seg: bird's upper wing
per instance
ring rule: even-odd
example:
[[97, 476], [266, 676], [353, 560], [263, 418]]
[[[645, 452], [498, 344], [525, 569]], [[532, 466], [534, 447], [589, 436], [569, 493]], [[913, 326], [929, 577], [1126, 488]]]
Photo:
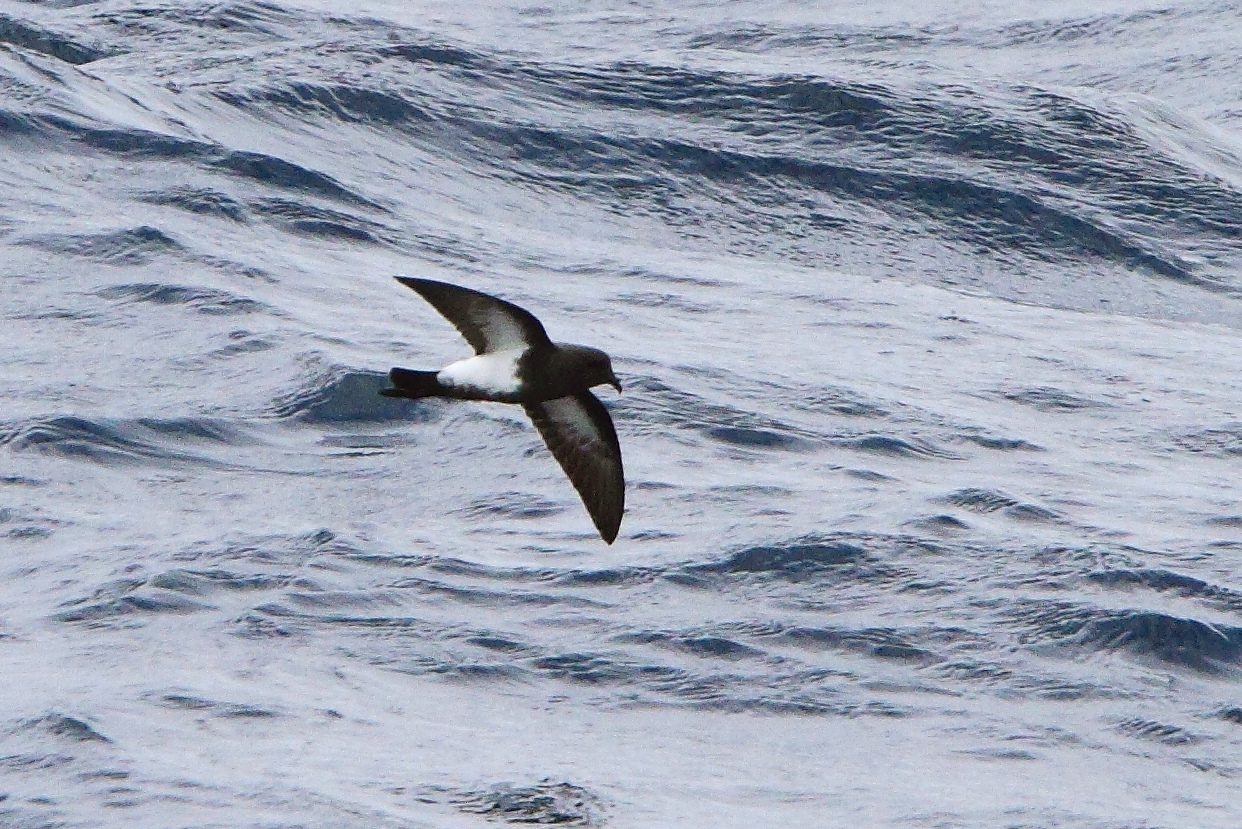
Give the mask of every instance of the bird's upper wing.
[[415, 291], [456, 327], [478, 354], [551, 344], [542, 325], [536, 317], [518, 306], [487, 294], [438, 281], [405, 277], [396, 277], [398, 281]]
[[615, 429], [608, 412], [601, 402], [587, 390], [574, 395], [524, 405], [525, 410], [579, 494], [602, 538], [610, 544], [616, 539], [624, 511], [625, 487], [621, 453]]

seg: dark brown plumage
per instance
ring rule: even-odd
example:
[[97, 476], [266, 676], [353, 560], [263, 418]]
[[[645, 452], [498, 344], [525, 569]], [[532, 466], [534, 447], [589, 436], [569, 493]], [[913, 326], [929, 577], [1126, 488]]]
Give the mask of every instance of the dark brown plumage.
[[460, 331], [477, 353], [475, 357], [454, 363], [438, 372], [393, 368], [389, 375], [394, 387], [382, 391], [386, 396], [414, 398], [441, 397], [521, 404], [580, 496], [602, 538], [610, 545], [615, 540], [624, 512], [625, 488], [622, 458], [615, 428], [606, 408], [588, 389], [605, 383], [622, 390], [605, 352], [585, 346], [552, 343], [538, 319], [514, 304], [480, 292], [433, 280], [398, 277], [399, 281], [419, 294]]

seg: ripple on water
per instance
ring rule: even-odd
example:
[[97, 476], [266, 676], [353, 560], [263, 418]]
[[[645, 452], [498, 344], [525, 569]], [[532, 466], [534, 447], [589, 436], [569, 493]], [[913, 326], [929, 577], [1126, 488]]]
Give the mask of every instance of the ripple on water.
[[480, 790], [434, 790], [428, 799], [434, 801], [442, 797], [465, 813], [516, 824], [552, 824], [568, 826], [603, 826], [606, 810], [600, 797], [588, 789], [566, 782], [556, 782], [546, 779], [537, 783], [519, 786], [507, 783]]
[[868, 558], [866, 549], [846, 537], [820, 536], [809, 536], [787, 542], [748, 547], [716, 562], [693, 565], [686, 569], [701, 573], [795, 573], [858, 563]]
[[1176, 447], [1189, 452], [1224, 458], [1236, 457], [1242, 454], [1242, 424], [1230, 423], [1219, 426], [1175, 436], [1173, 442]]
[[143, 265], [160, 256], [184, 251], [183, 245], [157, 228], [146, 225], [99, 234], [50, 234], [26, 240], [22, 243], [48, 251], [91, 259], [104, 264], [127, 266]]
[[111, 286], [96, 293], [103, 298], [125, 302], [187, 307], [203, 314], [222, 316], [272, 312], [271, 308], [263, 303], [221, 290], [208, 288], [154, 283], [140, 283]]
[[999, 451], [1044, 451], [1042, 447], [1022, 439], [999, 437], [975, 433], [967, 433], [959, 436], [961, 440], [968, 441], [984, 448]]
[[457, 510], [468, 515], [482, 517], [492, 516], [522, 519], [536, 519], [565, 512], [565, 506], [530, 493], [509, 491], [474, 499], [468, 506]]
[[108, 57], [124, 53], [120, 50], [110, 48], [29, 20], [22, 20], [6, 15], [0, 15], [0, 41], [57, 59], [74, 66], [80, 66]]
[[715, 441], [738, 447], [800, 451], [808, 451], [824, 443], [822, 435], [732, 406], [712, 403], [694, 394], [676, 389], [654, 378], [636, 377], [627, 381], [628, 386], [643, 393], [622, 399], [613, 409], [614, 416], [620, 421], [636, 421], [644, 429], [666, 426], [695, 431]]
[[372, 244], [380, 244], [394, 235], [392, 230], [377, 222], [354, 214], [286, 198], [268, 198], [250, 202], [249, 207], [252, 214], [292, 233], [333, 241]]
[[339, 367], [315, 365], [300, 381], [297, 387], [273, 401], [272, 411], [278, 417], [313, 425], [327, 425], [340, 423], [400, 421], [430, 422], [440, 419], [441, 407], [438, 402], [384, 397], [379, 392], [390, 385], [386, 373], [353, 371]]
[[1208, 583], [1202, 579], [1157, 568], [1142, 569], [1110, 569], [1091, 572], [1086, 577], [1092, 582], [1110, 588], [1130, 590], [1137, 588], [1145, 588], [1158, 593], [1169, 592], [1182, 597], [1201, 600], [1213, 607], [1242, 613], [1242, 592]]
[[1182, 746], [1191, 745], [1202, 742], [1203, 738], [1196, 736], [1184, 728], [1144, 719], [1128, 719], [1118, 724], [1117, 729], [1122, 733], [1135, 738], [1157, 742], [1173, 746]]
[[900, 438], [889, 435], [872, 434], [846, 438], [842, 438], [835, 441], [841, 446], [861, 452], [903, 458], [963, 460], [962, 456], [937, 446], [925, 440], [917, 438]]
[[148, 700], [161, 707], [176, 710], [193, 711], [198, 716], [208, 715], [225, 719], [268, 719], [280, 716], [277, 712], [269, 708], [241, 703], [230, 703], [216, 701], [181, 692], [166, 692], [166, 693], [146, 695]]
[[1242, 657], [1242, 628], [1220, 625], [1150, 610], [1113, 610], [1065, 602], [1025, 601], [1003, 614], [1021, 627], [1020, 639], [1030, 643], [1049, 642], [1097, 652], [1119, 651], [1135, 656], [1154, 658], [1163, 663], [1209, 674], [1231, 672]]
[[84, 719], [59, 712], [53, 711], [39, 717], [23, 721], [16, 726], [19, 731], [37, 730], [76, 743], [112, 743], [111, 739], [98, 731]]
[[157, 205], [171, 207], [194, 214], [217, 217], [244, 224], [247, 220], [245, 208], [243, 204], [226, 193], [209, 188], [202, 188], [174, 186], [164, 189], [149, 192], [140, 197], [145, 202]]
[[246, 433], [227, 422], [205, 418], [110, 420], [93, 420], [69, 415], [44, 419], [33, 419], [0, 426], [0, 445], [18, 451], [31, 451], [88, 461], [107, 466], [152, 465], [199, 465], [218, 466], [223, 464], [205, 455], [189, 451], [189, 447], [204, 448], [247, 445], [253, 441]]
[[1105, 408], [1109, 404], [1052, 387], [1037, 387], [1001, 392], [1005, 399], [1048, 412], [1074, 412], [1093, 409]]

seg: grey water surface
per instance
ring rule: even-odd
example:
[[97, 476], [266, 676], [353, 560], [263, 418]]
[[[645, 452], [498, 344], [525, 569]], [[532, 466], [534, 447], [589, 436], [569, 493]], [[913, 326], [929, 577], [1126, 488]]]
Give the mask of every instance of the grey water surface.
[[[243, 2], [0, 2], [0, 827], [475, 827], [511, 823], [633, 827], [1236, 827], [1242, 812], [1242, 16], [1221, 2], [816, 4], [790, 2]], [[539, 315], [553, 338], [609, 350], [626, 392], [603, 391], [625, 454], [629, 508], [616, 545], [604, 546], [563, 475], [518, 407], [380, 398], [388, 367], [436, 368], [470, 353], [455, 331], [392, 276], [441, 278], [506, 297]]]

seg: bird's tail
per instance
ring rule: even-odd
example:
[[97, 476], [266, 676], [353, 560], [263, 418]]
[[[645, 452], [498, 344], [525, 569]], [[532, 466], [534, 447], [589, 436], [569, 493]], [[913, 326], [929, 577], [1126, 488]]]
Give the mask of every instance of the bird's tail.
[[416, 399], [428, 397], [445, 396], [446, 388], [437, 380], [437, 371], [423, 371], [400, 368], [393, 368], [388, 375], [394, 387], [381, 390], [381, 394], [388, 397], [394, 397]]

